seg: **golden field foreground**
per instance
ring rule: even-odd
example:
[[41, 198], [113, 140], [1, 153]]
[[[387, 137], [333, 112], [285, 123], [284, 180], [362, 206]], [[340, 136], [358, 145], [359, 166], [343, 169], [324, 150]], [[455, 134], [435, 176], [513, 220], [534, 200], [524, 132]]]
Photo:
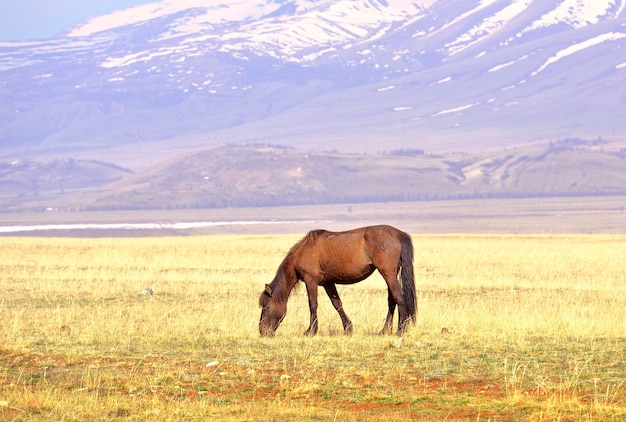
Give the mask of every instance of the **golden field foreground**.
[[116, 239], [0, 238], [0, 420], [252, 420], [522, 420], [623, 420], [626, 416], [626, 236], [565, 236], [427, 235], [413, 236], [419, 307], [417, 324], [402, 338], [378, 335], [386, 313], [386, 285], [377, 273], [363, 283], [339, 288], [344, 306], [354, 325], [354, 336], [344, 337], [339, 317], [325, 297], [320, 295], [320, 334], [312, 339], [301, 335], [309, 324], [305, 288], [298, 289], [291, 297], [287, 316], [274, 338], [261, 338], [258, 333], [258, 297], [289, 248], [301, 235], [214, 235], [210, 236]]

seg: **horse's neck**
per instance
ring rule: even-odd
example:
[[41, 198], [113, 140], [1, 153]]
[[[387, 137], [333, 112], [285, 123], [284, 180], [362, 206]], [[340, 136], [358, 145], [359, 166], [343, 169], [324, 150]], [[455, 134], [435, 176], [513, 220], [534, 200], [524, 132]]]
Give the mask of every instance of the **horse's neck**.
[[278, 294], [284, 297], [285, 299], [288, 298], [291, 292], [295, 286], [298, 280], [297, 279], [295, 268], [291, 263], [284, 262], [280, 267], [277, 273], [275, 278], [271, 284], [273, 289], [278, 292]]

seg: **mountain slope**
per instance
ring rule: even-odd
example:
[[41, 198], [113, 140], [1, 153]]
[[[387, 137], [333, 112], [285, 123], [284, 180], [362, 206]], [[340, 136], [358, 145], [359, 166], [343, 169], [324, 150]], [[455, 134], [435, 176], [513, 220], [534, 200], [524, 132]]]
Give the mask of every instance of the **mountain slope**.
[[257, 2], [225, 0], [212, 7], [199, 0], [165, 0], [93, 19], [68, 30], [63, 36], [43, 41], [0, 44], [0, 140], [4, 158], [50, 156], [106, 159], [138, 170], [178, 153], [236, 142], [258, 142], [327, 150], [376, 152], [396, 148], [421, 148], [430, 151], [481, 150], [567, 137], [623, 138], [626, 133], [623, 111], [626, 101], [626, 19], [624, 0], [547, 0], [543, 1], [515, 0], [306, 0]]
[[129, 170], [98, 161], [73, 160], [28, 161], [17, 160], [12, 162], [0, 162], [0, 198], [10, 203], [14, 202], [15, 198], [40, 197], [44, 200], [49, 200], [49, 195], [62, 196], [73, 190], [82, 190], [97, 186], [101, 186], [126, 177], [133, 173]]

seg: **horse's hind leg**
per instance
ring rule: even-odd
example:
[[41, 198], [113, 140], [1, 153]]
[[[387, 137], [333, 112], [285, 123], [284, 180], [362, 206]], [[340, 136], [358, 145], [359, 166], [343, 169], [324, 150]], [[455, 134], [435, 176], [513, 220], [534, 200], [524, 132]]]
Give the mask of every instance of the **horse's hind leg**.
[[391, 334], [393, 327], [393, 318], [396, 306], [396, 303], [391, 292], [391, 288], [388, 288], [388, 313], [386, 318], [385, 323], [381, 331], [381, 334]]
[[353, 329], [352, 323], [348, 317], [343, 309], [342, 303], [337, 291], [335, 284], [325, 284], [324, 287], [331, 301], [331, 302], [341, 318], [345, 334], [351, 334]]
[[406, 330], [408, 319], [402, 288], [397, 279], [397, 271], [381, 269], [380, 266], [378, 269], [388, 285], [388, 299], [389, 309], [384, 327], [383, 328], [382, 333], [388, 333], [392, 331], [392, 324], [393, 316], [396, 306], [398, 307], [398, 334], [402, 334]]

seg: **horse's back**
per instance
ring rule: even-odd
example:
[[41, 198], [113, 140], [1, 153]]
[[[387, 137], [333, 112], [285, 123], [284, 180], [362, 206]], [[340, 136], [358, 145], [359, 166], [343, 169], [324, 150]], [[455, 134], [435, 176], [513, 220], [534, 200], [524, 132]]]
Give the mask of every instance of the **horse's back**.
[[358, 253], [362, 250], [368, 251], [372, 248], [382, 250], [396, 246], [407, 241], [410, 242], [410, 238], [408, 234], [390, 225], [375, 225], [357, 228], [345, 231], [330, 231], [319, 229], [310, 231], [305, 238], [309, 251], [314, 250], [325, 250], [332, 255], [339, 253], [350, 251]]
[[410, 240], [410, 236], [406, 233], [392, 226], [386, 225], [378, 225], [374, 226], [370, 226], [362, 228], [364, 232], [364, 236], [368, 241], [378, 245], [385, 244], [389, 245], [397, 243], [403, 243]]
[[378, 236], [382, 236], [386, 235], [396, 237], [402, 234], [407, 234], [390, 225], [374, 225], [372, 226], [366, 226], [345, 231], [331, 231], [320, 229], [311, 230], [307, 235], [307, 238], [314, 239], [321, 237], [333, 238], [339, 236], [345, 236], [364, 235], [366, 234]]
[[388, 235], [396, 237], [402, 234], [407, 234], [402, 231], [392, 226], [388, 225], [376, 225], [370, 226], [360, 228], [366, 232], [374, 233], [378, 235]]

